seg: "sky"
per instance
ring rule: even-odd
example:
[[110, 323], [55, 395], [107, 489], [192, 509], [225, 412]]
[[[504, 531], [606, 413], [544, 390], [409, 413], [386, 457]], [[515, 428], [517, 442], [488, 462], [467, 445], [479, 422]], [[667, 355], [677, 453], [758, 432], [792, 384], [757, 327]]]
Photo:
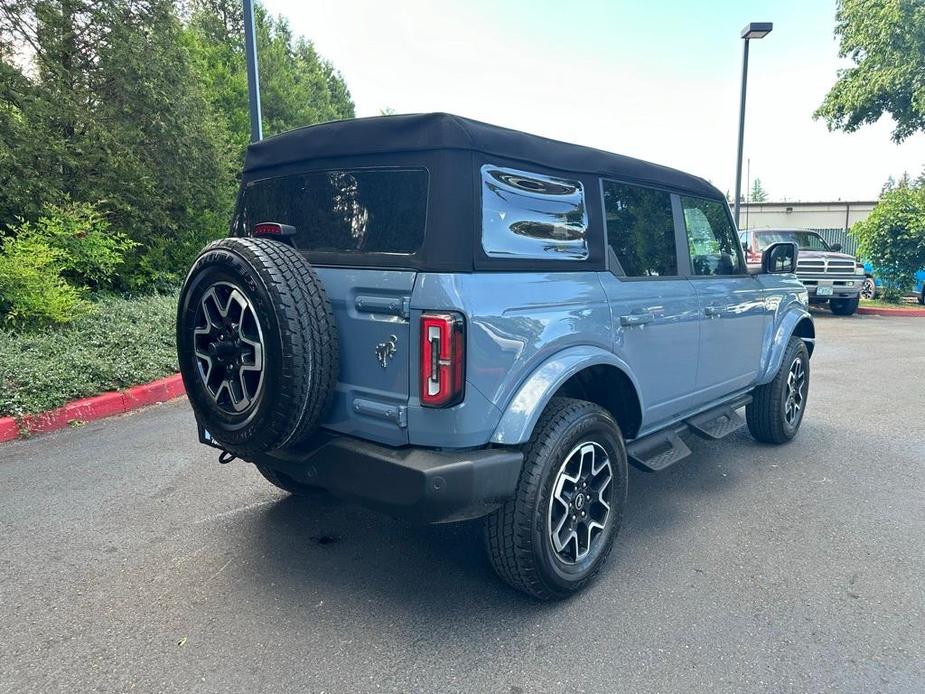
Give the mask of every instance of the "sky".
[[839, 58], [834, 34], [835, 0], [778, 0], [772, 3], [743, 0], [558, 0], [390, 0], [262, 0], [271, 13], [287, 17], [294, 32], [307, 37], [344, 76], [360, 116], [378, 115], [386, 107], [400, 113], [444, 111], [512, 128], [653, 161], [707, 178], [723, 191], [734, 190], [742, 43], [739, 30], [750, 21], [774, 21], [774, 32], [760, 41], [751, 41], [744, 155], [750, 162], [751, 179], [758, 177], [772, 200], [873, 200], [889, 176], [918, 175], [925, 165], [925, 133], [895, 145], [891, 140], [892, 121], [888, 116], [854, 133], [831, 132], [811, 115], [848, 61]]

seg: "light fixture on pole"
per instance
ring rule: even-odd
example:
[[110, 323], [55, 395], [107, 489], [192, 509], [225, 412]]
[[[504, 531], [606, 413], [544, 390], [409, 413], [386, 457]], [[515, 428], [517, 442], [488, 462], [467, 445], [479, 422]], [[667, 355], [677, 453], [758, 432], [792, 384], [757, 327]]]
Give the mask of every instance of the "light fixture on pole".
[[743, 154], [745, 109], [749, 48], [750, 40], [763, 38], [773, 30], [773, 22], [751, 22], [742, 29], [741, 37], [744, 41], [741, 88], [739, 120], [738, 141], [734, 206], [736, 227], [738, 227], [740, 219], [741, 179]]

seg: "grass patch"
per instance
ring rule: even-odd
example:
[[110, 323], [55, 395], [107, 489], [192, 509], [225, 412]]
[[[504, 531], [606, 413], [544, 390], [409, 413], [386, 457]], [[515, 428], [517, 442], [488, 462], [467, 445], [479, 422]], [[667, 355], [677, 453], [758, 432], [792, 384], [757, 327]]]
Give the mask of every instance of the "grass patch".
[[175, 336], [176, 295], [153, 295], [136, 298], [103, 297], [94, 302], [95, 310], [66, 326], [37, 332], [18, 332], [0, 328], [0, 416], [16, 416], [48, 410], [72, 400], [151, 381], [177, 372]]
[[903, 297], [899, 302], [891, 303], [876, 298], [871, 300], [861, 298], [860, 305], [864, 307], [880, 308], [891, 309], [906, 308], [919, 305], [914, 297]]

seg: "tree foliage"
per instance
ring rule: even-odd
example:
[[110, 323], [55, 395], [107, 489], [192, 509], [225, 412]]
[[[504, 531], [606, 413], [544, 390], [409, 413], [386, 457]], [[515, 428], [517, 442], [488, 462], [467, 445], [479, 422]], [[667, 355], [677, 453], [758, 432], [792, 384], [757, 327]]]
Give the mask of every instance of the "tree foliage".
[[840, 38], [839, 56], [851, 59], [854, 65], [840, 72], [838, 78], [814, 116], [824, 119], [830, 130], [836, 129], [853, 132], [863, 125], [876, 122], [884, 113], [890, 114], [895, 122], [892, 138], [896, 143], [925, 128], [925, 0], [838, 0], [835, 34]]
[[[120, 283], [130, 289], [173, 284], [181, 277], [193, 254], [208, 240], [225, 232], [235, 196], [236, 179], [249, 131], [240, 3], [223, 0], [194, 0], [182, 16], [175, 0], [4, 0], [0, 7], [0, 234], [11, 234], [18, 218], [34, 223], [45, 209], [68, 200], [97, 206], [114, 229], [133, 241]], [[331, 65], [318, 57], [309, 41], [295, 38], [284, 21], [271, 18], [258, 6], [257, 15], [265, 122], [267, 134], [321, 120], [353, 116], [353, 106], [344, 82]]]
[[852, 227], [852, 233], [858, 238], [860, 254], [871, 261], [884, 281], [884, 287], [887, 294], [898, 295], [911, 287], [917, 270], [925, 266], [925, 185], [917, 182], [893, 188], [885, 192], [869, 216]]
[[754, 202], [759, 203], [768, 201], [768, 195], [763, 186], [760, 179], [756, 178], [753, 183], [750, 193], [750, 202]]
[[[256, 5], [255, 13], [264, 136], [269, 136], [301, 126], [325, 121], [355, 117], [354, 106], [343, 79], [330, 63], [318, 56], [311, 42], [301, 37], [295, 37], [285, 19], [269, 16], [261, 5]], [[190, 16], [185, 36], [196, 71], [212, 109], [222, 120], [233, 167], [237, 172], [249, 137], [248, 93], [244, 52], [242, 3], [236, 0], [193, 0], [190, 4]]]

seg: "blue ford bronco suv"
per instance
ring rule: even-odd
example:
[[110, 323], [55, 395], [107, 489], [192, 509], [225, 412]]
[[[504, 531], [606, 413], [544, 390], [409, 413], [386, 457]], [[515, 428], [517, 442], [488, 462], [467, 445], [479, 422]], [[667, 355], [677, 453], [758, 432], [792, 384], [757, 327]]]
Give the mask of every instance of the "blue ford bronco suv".
[[495, 570], [511, 585], [541, 599], [562, 598], [584, 587], [604, 565], [620, 525], [627, 493], [628, 465], [658, 471], [688, 455], [687, 434], [718, 440], [744, 424], [736, 411], [744, 406], [748, 428], [757, 440], [781, 445], [795, 437], [806, 411], [814, 330], [805, 289], [795, 276], [797, 245], [779, 242], [764, 248], [760, 270], [749, 273], [723, 193], [700, 178], [658, 165], [443, 114], [359, 118], [298, 129], [249, 146], [230, 236], [205, 247], [188, 274], [178, 306], [178, 359], [203, 442], [222, 449], [221, 458], [250, 460], [270, 483], [297, 495], [319, 489], [395, 516], [436, 523], [484, 517], [484, 539]]

